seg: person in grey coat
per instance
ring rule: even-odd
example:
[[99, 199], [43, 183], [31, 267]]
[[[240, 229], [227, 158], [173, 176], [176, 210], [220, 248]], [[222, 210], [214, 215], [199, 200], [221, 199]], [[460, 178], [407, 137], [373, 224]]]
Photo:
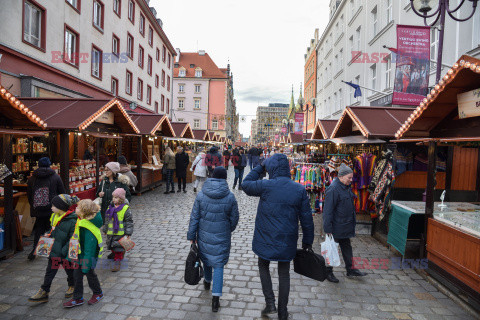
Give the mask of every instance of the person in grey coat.
[[[356, 218], [356, 212], [354, 204], [354, 195], [350, 187], [353, 177], [353, 170], [343, 163], [338, 170], [338, 176], [326, 190], [323, 214], [323, 224], [324, 232], [328, 235], [332, 235], [335, 241], [339, 244], [346, 267], [347, 272], [347, 276], [365, 276], [366, 274], [352, 267], [353, 252], [350, 239], [355, 236]], [[327, 267], [327, 280], [338, 284], [339, 280], [333, 275], [333, 267]]]
[[233, 193], [229, 190], [227, 182], [227, 170], [223, 167], [216, 167], [213, 172], [213, 178], [208, 178], [202, 189], [198, 194], [191, 213], [189, 228], [187, 238], [193, 243], [198, 241], [198, 245], [200, 257], [204, 264], [205, 276], [204, 286], [205, 290], [209, 290], [212, 279], [212, 268], [213, 270], [212, 307], [212, 312], [217, 312], [220, 306], [219, 302], [219, 298], [222, 294], [223, 280], [223, 270], [228, 261], [231, 247], [231, 235], [237, 225], [239, 218], [239, 214], [237, 202]]

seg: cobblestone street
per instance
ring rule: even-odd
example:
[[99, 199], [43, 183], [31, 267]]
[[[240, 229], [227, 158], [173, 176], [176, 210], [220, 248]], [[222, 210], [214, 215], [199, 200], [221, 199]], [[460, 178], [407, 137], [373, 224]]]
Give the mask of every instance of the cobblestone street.
[[[64, 270], [59, 271], [51, 289], [50, 300], [47, 304], [33, 305], [26, 300], [40, 288], [44, 274], [47, 260], [39, 258], [30, 263], [26, 258], [30, 248], [8, 260], [0, 261], [0, 319], [162, 319], [261, 319], [260, 312], [265, 305], [257, 269], [257, 261], [251, 247], [257, 203], [259, 199], [246, 196], [242, 191], [234, 190], [240, 209], [240, 222], [233, 236], [230, 260], [225, 270], [225, 282], [220, 311], [216, 315], [211, 312], [211, 292], [205, 292], [202, 285], [190, 286], [183, 281], [184, 263], [190, 244], [186, 239], [190, 211], [194, 200], [193, 186], [189, 185], [187, 194], [179, 193], [164, 195], [164, 186], [133, 199], [132, 204], [135, 227], [133, 238], [137, 246], [126, 255], [127, 263], [119, 273], [113, 273], [101, 262], [97, 272], [106, 298], [95, 306], [84, 305], [73, 309], [62, 309], [67, 282]], [[327, 319], [331, 320], [362, 319], [473, 319], [462, 308], [431, 285], [413, 270], [367, 270], [368, 276], [361, 279], [348, 279], [343, 268], [337, 268], [335, 273], [341, 283], [317, 282], [294, 274], [292, 263], [289, 311], [294, 319]], [[370, 259], [377, 258], [384, 259], [393, 257], [389, 250], [365, 233], [353, 239], [354, 256]], [[320, 251], [320, 223], [317, 215], [314, 250]], [[87, 285], [84, 298], [90, 299], [91, 293]], [[233, 168], [229, 168], [230, 187], [233, 180]], [[275, 269], [273, 278], [276, 291], [278, 282]]]

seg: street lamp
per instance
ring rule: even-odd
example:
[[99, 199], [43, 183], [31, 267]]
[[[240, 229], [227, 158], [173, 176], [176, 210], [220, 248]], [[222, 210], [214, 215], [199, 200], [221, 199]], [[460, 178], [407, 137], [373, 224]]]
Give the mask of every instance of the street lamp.
[[305, 99], [299, 97], [298, 102], [302, 111], [306, 113], [305, 133], [305, 138], [307, 137], [308, 117], [309, 112], [311, 112], [315, 110], [317, 99], [315, 98], [310, 99], [311, 104], [305, 104]]
[[[446, 13], [454, 20], [458, 22], [463, 22], [468, 20], [474, 16], [476, 9], [479, 0], [469, 0], [472, 4], [472, 13], [467, 18], [461, 19], [452, 15], [459, 10], [465, 2], [465, 0], [460, 1], [460, 4], [454, 9], [450, 11], [449, 4], [450, 0], [410, 0], [411, 6], [416, 15], [424, 18], [424, 25], [434, 26], [440, 20], [439, 29], [439, 38], [437, 59], [436, 82], [440, 82], [442, 63], [443, 44], [444, 36], [444, 29]], [[427, 22], [427, 18], [431, 18], [435, 17], [433, 23], [429, 24]], [[436, 7], [433, 13], [429, 14], [430, 11]]]

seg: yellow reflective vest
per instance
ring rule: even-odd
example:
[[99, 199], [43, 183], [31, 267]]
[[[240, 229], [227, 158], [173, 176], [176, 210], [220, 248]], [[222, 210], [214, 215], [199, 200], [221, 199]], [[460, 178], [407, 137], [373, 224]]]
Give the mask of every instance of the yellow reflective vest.
[[117, 211], [117, 215], [119, 223], [119, 228], [117, 232], [115, 234], [113, 231], [113, 219], [110, 219], [108, 222], [108, 226], [107, 235], [124, 235], [124, 218], [125, 214], [129, 207], [128, 205], [124, 205], [124, 207], [118, 213]]
[[[79, 231], [80, 227], [82, 227], [88, 230], [94, 235], [97, 240], [97, 244], [99, 248], [98, 258], [101, 258], [103, 254], [103, 242], [101, 233], [99, 228], [92, 223], [91, 221], [84, 219], [78, 219], [75, 228], [74, 235], [73, 233], [72, 239], [74, 239], [78, 240], [79, 238]], [[79, 245], [79, 249], [78, 253], [80, 254], [81, 252], [81, 248]]]

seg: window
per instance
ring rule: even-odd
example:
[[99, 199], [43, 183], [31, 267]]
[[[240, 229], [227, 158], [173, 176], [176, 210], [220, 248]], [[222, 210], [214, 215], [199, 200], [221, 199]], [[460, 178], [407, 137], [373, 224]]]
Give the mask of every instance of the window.
[[181, 67], [179, 71], [179, 77], [185, 77], [186, 75], [186, 71], [184, 67]]
[[133, 76], [131, 72], [127, 70], [126, 73], [126, 93], [130, 95], [132, 94], [132, 82]]
[[212, 129], [214, 130], [218, 130], [218, 120], [214, 119], [212, 122]]
[[156, 48], [156, 60], [159, 61], [160, 61], [160, 52], [159, 48]]
[[179, 84], [179, 92], [182, 93], [184, 92], [184, 84]]
[[171, 55], [172, 54], [168, 53], [168, 57], [167, 64], [169, 70], [171, 67]]
[[92, 46], [91, 67], [91, 75], [96, 78], [101, 79], [102, 75], [102, 65], [103, 55], [101, 50], [94, 46]]
[[104, 6], [103, 3], [98, 0], [94, 0], [93, 3], [93, 25], [98, 29], [103, 32], [104, 19], [103, 14], [104, 10]]
[[149, 44], [152, 48], [153, 46], [153, 30], [151, 26], [149, 26], [148, 41]]
[[195, 85], [195, 93], [200, 93], [200, 91], [201, 85]]
[[155, 101], [154, 106], [154, 110], [157, 114], [159, 110], [158, 109], [158, 101]]
[[339, 109], [337, 103], [337, 94], [335, 91], [333, 99], [333, 104], [332, 113], [338, 110]]
[[148, 54], [147, 71], [149, 75], [152, 75], [152, 68], [153, 60], [151, 56], [149, 55]]
[[184, 122], [184, 118], [178, 118], [177, 121], [180, 122]]
[[65, 51], [64, 58], [65, 62], [77, 66], [79, 62], [78, 55], [79, 38], [78, 33], [77, 33], [68, 27], [66, 27], [65, 30], [65, 36], [64, 53]]
[[195, 77], [202, 77], [202, 69], [198, 68], [195, 70]]
[[377, 10], [377, 6], [375, 6], [371, 12], [372, 24], [372, 37], [374, 37], [377, 35], [378, 29], [378, 21]]
[[161, 112], [164, 112], [165, 110], [165, 97], [162, 93], [161, 98]]
[[162, 53], [162, 60], [165, 64], [166, 58], [166, 48], [163, 44]]
[[166, 113], [169, 114], [170, 112], [169, 113], [170, 109], [170, 101], [167, 97], [167, 99], [166, 102], [167, 100]]
[[139, 45], [138, 58], [138, 66], [143, 69], [144, 65], [144, 51], [143, 47]]
[[377, 75], [376, 68], [376, 64], [374, 64], [370, 67], [371, 81], [371, 87], [372, 89], [376, 89], [376, 83]]
[[162, 70], [162, 77], [161, 82], [163, 87], [165, 87], [165, 77], [166, 75], [164, 70]]
[[146, 101], [148, 105], [151, 105], [151, 90], [152, 92], [151, 88], [152, 90], [151, 86], [147, 85], [147, 90]]
[[45, 9], [35, 5], [28, 1], [25, 1], [24, 4], [23, 39], [26, 43], [30, 44], [38, 48], [45, 49], [45, 35], [46, 31], [45, 18]]
[[72, 6], [75, 10], [79, 12], [80, 10], [80, 1], [82, 0], [66, 0], [67, 3]]
[[139, 33], [143, 36], [145, 36], [145, 18], [143, 14], [140, 14], [139, 27]]
[[339, 106], [339, 110], [343, 109], [344, 105], [343, 104], [343, 96], [342, 89], [339, 89], [339, 93], [338, 95], [339, 99], [339, 103], [338, 104]]
[[387, 24], [391, 22], [393, 19], [393, 9], [392, 0], [387, 0]]
[[351, 12], [351, 18], [353, 18], [356, 12], [355, 0], [350, 0]]
[[199, 129], [200, 127], [200, 120], [198, 119], [194, 119], [194, 129]]
[[155, 78], [155, 87], [158, 88], [159, 86], [159, 77], [156, 73]]
[[359, 26], [356, 31], [356, 45], [355, 47], [356, 51], [360, 51], [361, 45], [361, 26]]
[[338, 72], [339, 68], [339, 62], [338, 55], [339, 54], [335, 55], [334, 62], [334, 70], [335, 68], [334, 73], [336, 74]]
[[[437, 57], [438, 43], [439, 43], [438, 30], [435, 28], [431, 28], [431, 35], [430, 56], [430, 60], [436, 61]], [[435, 64], [433, 63], [431, 63], [430, 68], [430, 70], [435, 70]]]
[[167, 91], [170, 91], [171, 84], [171, 80], [170, 76], [167, 76]]
[[384, 89], [386, 89], [390, 88], [391, 69], [391, 59], [390, 54], [389, 56], [385, 58], [384, 62], [385, 70], [385, 78]]
[[113, 33], [112, 40], [112, 53], [117, 56], [119, 56], [120, 46], [120, 41], [118, 37], [114, 34]]
[[178, 108], [180, 109], [184, 109], [184, 99], [179, 99], [179, 103]]
[[194, 109], [200, 109], [200, 99], [194, 99]]
[[118, 94], [118, 79], [114, 78], [116, 77], [111, 77], [111, 93], [115, 96], [119, 95]]
[[121, 16], [121, 0], [113, 0], [113, 10], [120, 18]]
[[133, 58], [134, 39], [133, 36], [128, 33], [127, 34], [127, 55], [130, 59], [134, 59]]
[[140, 79], [138, 79], [137, 86], [137, 98], [138, 100], [142, 100], [143, 98], [143, 81]]
[[129, 0], [128, 7], [128, 18], [134, 25], [135, 11], [135, 4], [133, 0]]
[[344, 61], [343, 52], [343, 48], [342, 48], [339, 53], [339, 71], [343, 69]]

